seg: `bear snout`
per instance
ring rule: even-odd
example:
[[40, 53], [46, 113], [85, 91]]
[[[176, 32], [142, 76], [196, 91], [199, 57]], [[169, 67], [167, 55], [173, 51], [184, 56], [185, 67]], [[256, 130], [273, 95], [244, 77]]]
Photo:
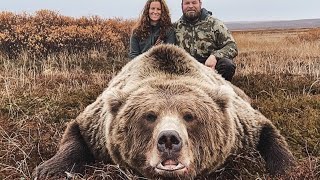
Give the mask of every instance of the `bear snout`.
[[158, 151], [162, 154], [164, 154], [170, 158], [176, 153], [180, 152], [180, 151], [182, 147], [182, 140], [178, 132], [174, 130], [165, 130], [161, 132], [160, 131], [157, 142], [157, 147]]

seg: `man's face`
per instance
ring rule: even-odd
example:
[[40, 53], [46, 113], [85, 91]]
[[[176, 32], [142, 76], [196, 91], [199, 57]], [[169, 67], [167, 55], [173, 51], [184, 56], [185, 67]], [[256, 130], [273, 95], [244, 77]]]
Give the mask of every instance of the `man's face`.
[[193, 21], [197, 20], [200, 16], [201, 12], [201, 4], [200, 0], [183, 0], [182, 3], [182, 8], [183, 14], [189, 21]]

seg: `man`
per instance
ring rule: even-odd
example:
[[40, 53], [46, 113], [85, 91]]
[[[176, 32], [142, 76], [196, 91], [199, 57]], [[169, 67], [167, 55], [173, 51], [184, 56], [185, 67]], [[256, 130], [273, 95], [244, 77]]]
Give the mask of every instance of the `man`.
[[192, 55], [195, 59], [209, 67], [214, 68], [227, 80], [230, 82], [235, 72], [236, 67], [232, 59], [237, 56], [238, 52], [236, 44], [234, 39], [227, 28], [223, 23], [223, 22], [215, 18], [211, 15], [212, 13], [203, 8], [201, 8], [202, 4], [201, 0], [182, 0], [182, 5], [183, 16], [174, 24], [175, 28], [176, 36], [176, 44], [184, 49]]

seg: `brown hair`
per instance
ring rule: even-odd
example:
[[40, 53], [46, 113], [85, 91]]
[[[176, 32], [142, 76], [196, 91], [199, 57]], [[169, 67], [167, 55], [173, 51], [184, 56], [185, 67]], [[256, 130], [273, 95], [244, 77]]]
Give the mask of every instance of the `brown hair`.
[[139, 19], [135, 25], [133, 29], [133, 34], [143, 39], [146, 39], [150, 34], [150, 30], [149, 30], [151, 26], [149, 15], [150, 4], [153, 2], [160, 2], [161, 6], [161, 16], [159, 21], [160, 27], [160, 39], [163, 39], [165, 36], [167, 30], [173, 27], [172, 26], [169, 10], [165, 0], [148, 0], [145, 5], [143, 9]]

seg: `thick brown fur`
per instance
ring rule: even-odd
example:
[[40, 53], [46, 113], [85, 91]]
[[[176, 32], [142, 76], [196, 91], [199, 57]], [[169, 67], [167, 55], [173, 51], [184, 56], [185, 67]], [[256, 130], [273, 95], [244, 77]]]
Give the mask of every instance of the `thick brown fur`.
[[131, 169], [148, 178], [191, 178], [213, 172], [222, 165], [230, 155], [251, 148], [257, 149], [265, 160], [267, 168], [271, 174], [283, 173], [289, 166], [293, 164], [294, 160], [285, 140], [271, 122], [259, 112], [251, 107], [248, 97], [244, 92], [227, 81], [211, 69], [199, 63], [185, 51], [173, 45], [159, 45], [131, 61], [110, 81], [109, 85], [93, 104], [89, 105], [75, 121], [71, 122], [65, 133], [59, 149], [56, 155], [36, 168], [34, 175], [40, 178], [56, 173], [74, 170], [81, 171], [81, 166], [94, 160], [118, 164], [122, 167]]

